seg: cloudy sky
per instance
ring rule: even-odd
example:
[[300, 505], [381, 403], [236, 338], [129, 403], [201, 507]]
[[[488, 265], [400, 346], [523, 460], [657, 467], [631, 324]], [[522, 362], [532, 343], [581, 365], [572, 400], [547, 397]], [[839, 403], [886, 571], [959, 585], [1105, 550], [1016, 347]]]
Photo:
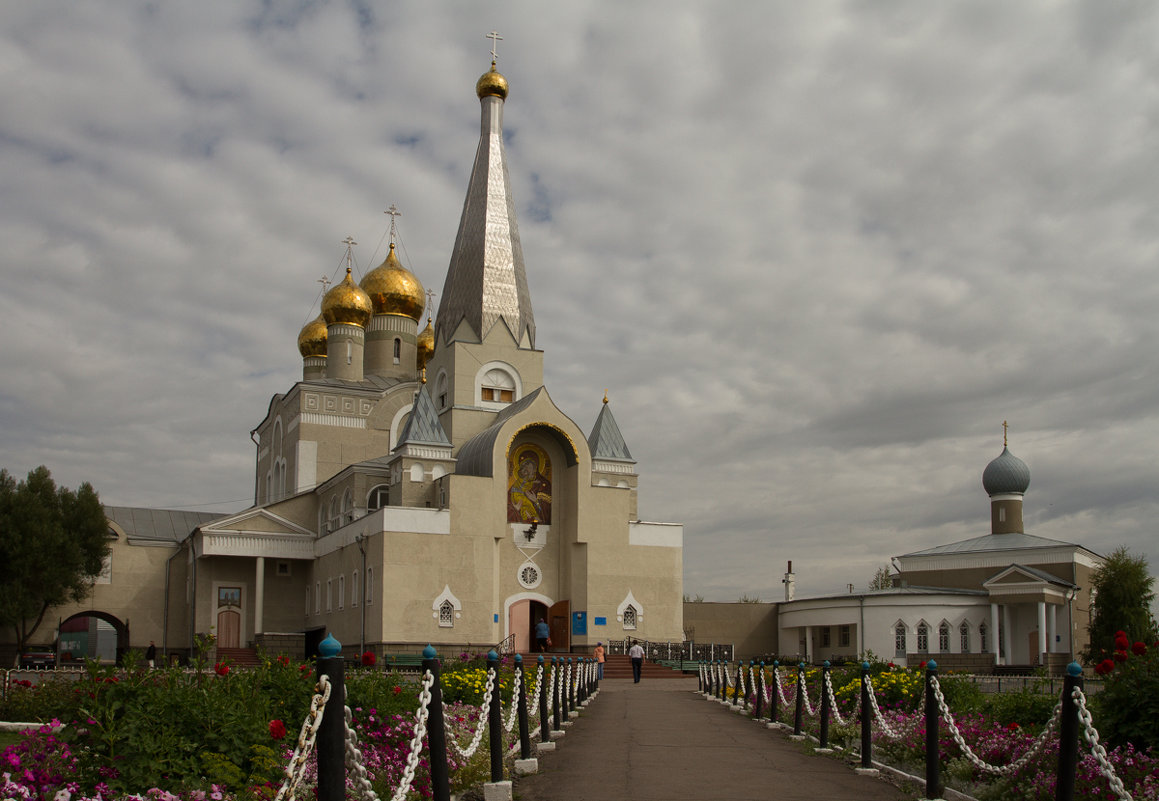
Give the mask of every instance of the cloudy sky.
[[890, 556], [989, 532], [989, 505], [979, 475], [1002, 448], [1003, 420], [1010, 421], [1010, 449], [1031, 467], [1026, 530], [1106, 553], [1123, 544], [1159, 569], [1159, 374], [1159, 82], [1159, 6], [1145, 2], [658, 2], [652, 3], [56, 2], [0, 4], [0, 230], [6, 346], [0, 349], [0, 465], [19, 475], [42, 463], [66, 486], [90, 479], [107, 504], [236, 511], [252, 501], [254, 448], [247, 434], [263, 419], [270, 396], [301, 378], [296, 333], [318, 310], [321, 277], [341, 271], [344, 237], [354, 236], [360, 273], [382, 261], [390, 204], [398, 204], [401, 257], [429, 288], [441, 289], [479, 133], [474, 81], [489, 65], [488, 30], [500, 31], [499, 68], [511, 82], [504, 127], [548, 391], [586, 432], [595, 420], [605, 388], [639, 469], [641, 518], [685, 523], [685, 591], [711, 600], [778, 599], [786, 560], [794, 560], [800, 596], [863, 587]]

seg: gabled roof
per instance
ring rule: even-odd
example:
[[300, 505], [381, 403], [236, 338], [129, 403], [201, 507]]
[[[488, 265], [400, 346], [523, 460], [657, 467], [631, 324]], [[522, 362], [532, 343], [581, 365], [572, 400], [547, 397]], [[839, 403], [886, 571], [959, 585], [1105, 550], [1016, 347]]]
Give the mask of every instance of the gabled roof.
[[105, 506], [104, 510], [107, 519], [123, 530], [129, 540], [133, 539], [175, 543], [181, 542], [196, 528], [210, 521], [224, 517], [221, 512], [205, 512], [114, 506]]
[[1010, 583], [1011, 579], [1014, 583], [1024, 583], [1017, 580], [1020, 576], [1027, 579], [1040, 581], [1050, 584], [1068, 588], [1077, 586], [1069, 581], [1041, 570], [1032, 567], [1014, 563], [983, 582], [984, 588], [996, 584]]
[[987, 552], [996, 551], [1055, 548], [1059, 547], [1083, 548], [1074, 544], [1023, 533], [1005, 533], [1003, 534], [990, 534], [901, 555], [899, 558], [919, 556], [928, 556]]
[[606, 398], [588, 439], [588, 443], [593, 459], [603, 459], [630, 462], [635, 463], [633, 459], [607, 402]]
[[433, 445], [450, 447], [451, 443], [442, 426], [437, 412], [424, 384], [420, 388], [411, 411], [399, 435], [397, 447], [407, 444]]
[[250, 532], [272, 534], [289, 534], [313, 537], [315, 533], [264, 507], [252, 507], [232, 516], [222, 517], [198, 527], [202, 533], [217, 533]]

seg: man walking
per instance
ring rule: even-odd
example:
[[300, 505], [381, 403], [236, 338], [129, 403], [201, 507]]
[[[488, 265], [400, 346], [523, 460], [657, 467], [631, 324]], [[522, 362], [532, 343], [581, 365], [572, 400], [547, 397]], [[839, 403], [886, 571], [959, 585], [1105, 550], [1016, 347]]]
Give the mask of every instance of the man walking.
[[628, 654], [630, 656], [633, 670], [634, 683], [639, 683], [641, 679], [643, 659], [645, 654], [644, 650], [637, 640], [633, 640], [630, 648]]

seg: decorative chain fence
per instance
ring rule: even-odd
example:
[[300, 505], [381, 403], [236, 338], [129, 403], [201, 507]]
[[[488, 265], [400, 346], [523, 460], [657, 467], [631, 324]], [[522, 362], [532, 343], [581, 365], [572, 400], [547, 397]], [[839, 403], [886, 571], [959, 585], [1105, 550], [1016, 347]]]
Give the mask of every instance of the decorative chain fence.
[[925, 738], [926, 798], [939, 798], [943, 786], [939, 770], [939, 723], [943, 724], [964, 758], [979, 772], [1009, 778], [1047, 752], [1057, 753], [1057, 801], [1073, 801], [1078, 763], [1078, 740], [1084, 739], [1112, 793], [1120, 801], [1132, 801], [1132, 796], [1117, 773], [1100, 739], [1087, 706], [1081, 667], [1075, 662], [1069, 666], [1051, 717], [1037, 736], [1017, 758], [1006, 764], [993, 764], [980, 757], [964, 737], [950, 709], [938, 679], [936, 662], [926, 664], [924, 692], [915, 715], [887, 718], [878, 704], [867, 661], [861, 664], [860, 704], [843, 714], [833, 687], [829, 661], [821, 667], [820, 697], [816, 705], [810, 700], [804, 663], [797, 664], [794, 677], [785, 682], [779, 662], [774, 661], [770, 672], [763, 661], [759, 665], [738, 663], [734, 679], [727, 660], [701, 661], [698, 672], [699, 690], [706, 697], [745, 712], [751, 694], [753, 718], [761, 722], [763, 709], [769, 726], [789, 726], [779, 722], [782, 709], [793, 708], [793, 736], [802, 737], [803, 718], [817, 719], [819, 726], [818, 749], [829, 749], [828, 728], [830, 720], [844, 727], [860, 721], [861, 736], [860, 759], [862, 769], [873, 769], [872, 746], [874, 726], [881, 737], [891, 741]]

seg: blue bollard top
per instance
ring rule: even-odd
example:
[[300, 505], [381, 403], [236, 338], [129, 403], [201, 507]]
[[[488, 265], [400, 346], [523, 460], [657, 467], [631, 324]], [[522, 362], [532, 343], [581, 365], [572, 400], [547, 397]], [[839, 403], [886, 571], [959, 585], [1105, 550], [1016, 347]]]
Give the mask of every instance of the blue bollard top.
[[798, 666], [800, 670], [804, 670], [805, 668], [805, 662], [801, 661]]
[[778, 668], [779, 666], [779, 660], [774, 660], [773, 664], [774, 668]]
[[861, 664], [861, 668], [864, 670], [869, 670], [870, 668], [870, 663], [867, 661], [863, 661]]
[[424, 659], [435, 659], [437, 656], [437, 652], [432, 645], [428, 644], [423, 650], [422, 655]]
[[541, 653], [537, 658], [537, 661], [541, 666], [544, 662], [544, 657]]
[[763, 668], [765, 667], [765, 663], [762, 659], [759, 664], [761, 668]]
[[522, 664], [522, 657], [520, 654], [516, 654], [514, 660], [517, 666]]
[[1072, 677], [1077, 677], [1082, 675], [1083, 670], [1080, 664], [1076, 662], [1072, 662], [1067, 667], [1067, 674]]
[[938, 667], [936, 661], [931, 659], [927, 663], [927, 670], [930, 672], [936, 672]]
[[831, 667], [830, 661], [826, 660], [823, 663], [823, 667], [827, 668]]
[[493, 648], [488, 652], [487, 657], [487, 661], [494, 661], [500, 659], [497, 653]]
[[341, 653], [342, 645], [332, 634], [329, 634], [318, 646], [319, 655], [324, 658], [332, 658], [337, 656]]
[[572, 657], [567, 657], [567, 662], [569, 665], [572, 661]]

